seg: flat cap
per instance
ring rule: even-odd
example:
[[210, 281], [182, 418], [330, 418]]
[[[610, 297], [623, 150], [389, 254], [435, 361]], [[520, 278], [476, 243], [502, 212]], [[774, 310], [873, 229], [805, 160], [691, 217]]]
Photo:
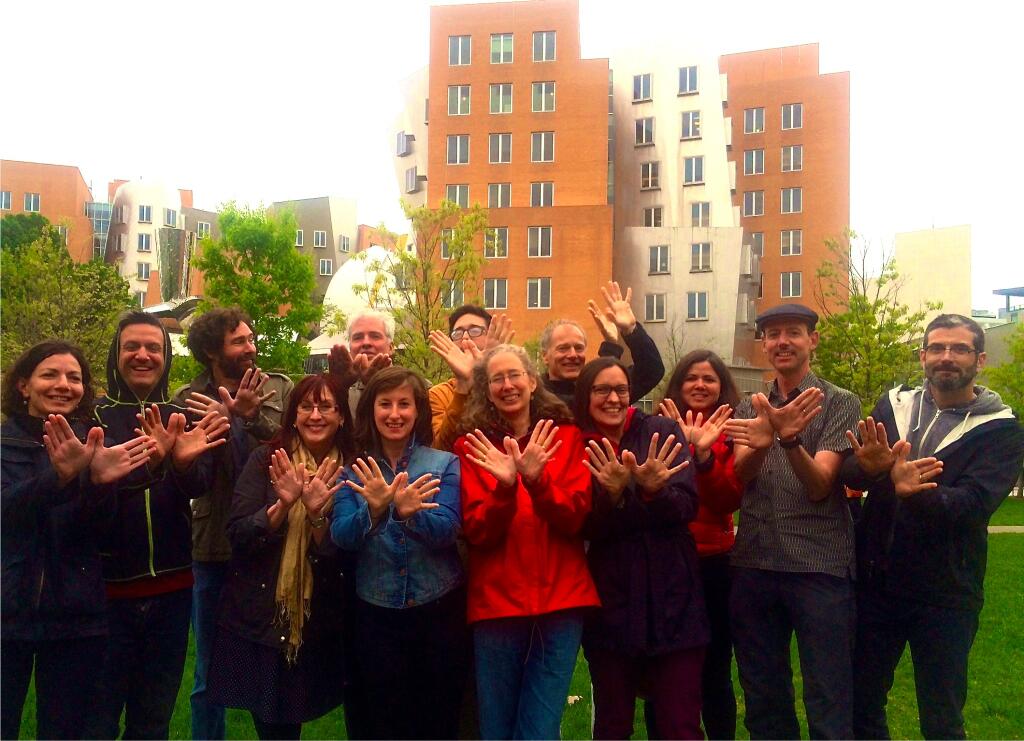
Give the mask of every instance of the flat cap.
[[755, 323], [758, 331], [763, 330], [765, 324], [777, 320], [798, 320], [807, 324], [810, 331], [814, 331], [819, 318], [817, 313], [802, 304], [794, 303], [788, 303], [769, 308], [756, 317]]

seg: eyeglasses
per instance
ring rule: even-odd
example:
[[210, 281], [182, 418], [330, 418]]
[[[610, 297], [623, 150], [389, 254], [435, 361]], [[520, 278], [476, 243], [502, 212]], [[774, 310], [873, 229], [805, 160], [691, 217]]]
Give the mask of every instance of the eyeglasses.
[[592, 396], [602, 399], [606, 398], [613, 392], [621, 399], [628, 399], [630, 390], [628, 385], [620, 385], [614, 386], [601, 384], [593, 386], [590, 392]]
[[504, 374], [498, 374], [491, 377], [488, 379], [490, 386], [502, 386], [506, 380], [512, 383], [516, 382], [528, 374], [524, 371], [511, 371]]
[[338, 405], [326, 403], [312, 404], [306, 402], [299, 404], [297, 408], [299, 413], [305, 415], [310, 415], [315, 408], [319, 412], [321, 416], [326, 417], [338, 412]]
[[937, 357], [944, 355], [948, 351], [955, 357], [966, 357], [977, 352], [973, 347], [964, 343], [958, 343], [950, 345], [938, 343], [932, 343], [923, 348], [926, 355]]
[[485, 334], [488, 328], [477, 325], [473, 325], [467, 328], [457, 328], [451, 331], [450, 335], [451, 339], [457, 341], [463, 338], [463, 336], [467, 335], [471, 338], [476, 338]]

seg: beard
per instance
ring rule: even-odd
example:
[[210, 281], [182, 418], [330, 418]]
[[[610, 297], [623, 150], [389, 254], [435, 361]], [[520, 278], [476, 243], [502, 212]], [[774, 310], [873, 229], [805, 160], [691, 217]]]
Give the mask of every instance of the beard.
[[[968, 368], [947, 365], [943, 366], [934, 366], [926, 371], [926, 375], [930, 384], [940, 391], [945, 392], [957, 392], [972, 385], [977, 373], [977, 363]], [[955, 375], [938, 375], [944, 371], [955, 372]]]
[[229, 378], [240, 380], [246, 371], [253, 366], [254, 361], [253, 357], [242, 356], [231, 359], [227, 359], [222, 357], [217, 360], [218, 366], [222, 374]]

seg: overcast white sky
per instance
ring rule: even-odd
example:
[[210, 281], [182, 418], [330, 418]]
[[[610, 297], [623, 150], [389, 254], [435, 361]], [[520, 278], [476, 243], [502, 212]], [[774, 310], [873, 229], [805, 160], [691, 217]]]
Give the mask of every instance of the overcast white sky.
[[[288, 3], [181, 0], [174, 2], [2, 1], [0, 17], [4, 33], [0, 158], [79, 165], [98, 198], [104, 198], [108, 179], [143, 177], [194, 190], [196, 206], [213, 208], [230, 199], [253, 204], [330, 194], [357, 198], [359, 221], [403, 229], [392, 165], [393, 119], [400, 106], [398, 82], [427, 62], [428, 0], [293, 0]], [[963, 224], [972, 225], [974, 307], [994, 308], [1002, 304], [991, 289], [1024, 285], [1024, 249], [1020, 218], [1024, 154], [1011, 137], [1024, 118], [1020, 93], [1019, 20], [1010, 3], [867, 1], [852, 3], [746, 0], [720, 2], [579, 0], [583, 56], [608, 57], [618, 48], [665, 41], [718, 54], [819, 41], [822, 72], [851, 72], [851, 225], [879, 248], [891, 248], [894, 232]]]

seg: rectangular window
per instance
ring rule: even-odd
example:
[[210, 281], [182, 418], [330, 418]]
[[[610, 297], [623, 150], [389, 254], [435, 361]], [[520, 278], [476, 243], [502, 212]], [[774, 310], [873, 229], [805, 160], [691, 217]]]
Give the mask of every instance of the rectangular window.
[[683, 185], [698, 184], [702, 184], [704, 181], [703, 172], [704, 156], [684, 157], [684, 174]]
[[744, 175], [759, 175], [764, 174], [764, 149], [744, 150]]
[[751, 252], [761, 258], [764, 256], [764, 232], [752, 232], [750, 235]]
[[658, 274], [668, 274], [670, 271], [670, 246], [666, 244], [660, 245], [651, 245], [649, 248], [649, 274], [653, 275]]
[[654, 207], [650, 207], [643, 210], [644, 227], [662, 227], [662, 207], [658, 206]]
[[696, 139], [701, 137], [700, 120], [700, 111], [696, 110], [692, 111], [684, 111], [682, 114], [682, 128], [681, 139]]
[[146, 295], [146, 291], [135, 291], [134, 294], [134, 298], [136, 305], [140, 308], [144, 308], [145, 304]]
[[139, 233], [137, 236], [137, 250], [140, 252], [151, 252], [151, 235], [147, 233]]
[[527, 309], [551, 309], [551, 277], [543, 277], [541, 278], [529, 278], [527, 282]]
[[645, 322], [662, 322], [666, 321], [666, 301], [667, 297], [665, 293], [659, 293], [655, 294], [645, 294]]
[[659, 162], [647, 162], [641, 164], [641, 190], [647, 190], [659, 188]]
[[782, 189], [781, 200], [782, 205], [781, 210], [782, 213], [800, 213], [802, 210], [802, 188], [797, 187], [795, 188], [786, 188]]
[[787, 146], [782, 148], [782, 166], [781, 168], [783, 172], [802, 171], [802, 145]]
[[69, 230], [67, 226], [62, 224], [58, 224], [54, 226], [61, 241], [65, 245], [67, 245], [68, 241]]
[[211, 222], [204, 222], [200, 221], [197, 225], [197, 234], [200, 239], [209, 238], [211, 231]]
[[446, 186], [446, 199], [452, 201], [464, 209], [469, 207], [469, 184], [458, 184], [452, 185], [450, 184]]
[[462, 281], [446, 280], [442, 288], [442, 307], [446, 309], [452, 309], [464, 303], [464, 291]]
[[555, 61], [556, 57], [556, 31], [533, 32], [533, 62]]
[[138, 208], [138, 221], [141, 223], [152, 223], [152, 210], [151, 206], [145, 205], [140, 205]]
[[764, 190], [759, 191], [750, 191], [744, 192], [743, 199], [743, 211], [742, 215], [746, 217], [753, 216], [760, 216], [764, 214]]
[[296, 231], [295, 246], [298, 247], [303, 247], [303, 230], [300, 229]]
[[552, 246], [552, 226], [532, 226], [528, 228], [528, 257], [550, 257]]
[[633, 102], [647, 101], [651, 100], [651, 74], [648, 73], [633, 76]]
[[490, 60], [491, 64], [509, 64], [513, 62], [513, 33], [503, 33], [501, 34], [492, 34], [490, 38]]
[[706, 272], [711, 271], [711, 243], [705, 242], [700, 243], [695, 243], [691, 244], [691, 272]]
[[708, 292], [687, 292], [687, 320], [707, 320], [708, 316]]
[[94, 234], [92, 241], [92, 256], [94, 260], [103, 260], [105, 252], [104, 236], [99, 234]]
[[420, 185], [418, 174], [418, 167], [414, 166], [405, 170], [405, 187], [406, 193], [414, 193], [419, 191]]
[[351, 247], [350, 237], [341, 234], [339, 244], [339, 250], [344, 253], [348, 253], [350, 251]]
[[783, 230], [781, 233], [781, 256], [787, 256], [802, 255], [802, 230], [798, 229], [792, 230]]
[[553, 205], [553, 182], [533, 182], [531, 185], [531, 207], [549, 207]]
[[802, 296], [802, 274], [799, 270], [792, 272], [783, 272], [781, 275], [781, 298], [796, 298]]
[[792, 103], [782, 105], [782, 124], [781, 128], [785, 130], [802, 128], [802, 103]]
[[532, 112], [551, 112], [555, 110], [555, 84], [552, 80], [547, 82], [532, 82]]
[[319, 260], [319, 276], [328, 276], [333, 275], [333, 260], [328, 258], [323, 258]]
[[503, 114], [512, 112], [512, 95], [513, 87], [512, 83], [498, 83], [490, 85], [490, 113], [495, 114]]
[[176, 210], [164, 208], [164, 226], [175, 228], [177, 227], [177, 215]]
[[447, 135], [447, 163], [451, 165], [456, 164], [468, 164], [469, 160], [469, 144], [470, 138], [468, 134]]
[[490, 183], [488, 186], [488, 208], [506, 208], [510, 207], [511, 195], [511, 183]]
[[458, 66], [469, 65], [471, 62], [471, 37], [467, 35], [462, 36], [449, 36], [449, 66]]
[[484, 308], [491, 310], [498, 309], [507, 309], [507, 278], [493, 278], [484, 280]]
[[652, 145], [654, 136], [654, 117], [647, 117], [635, 120], [635, 145], [639, 146], [646, 145]]
[[137, 279], [142, 280], [148, 280], [150, 276], [150, 264], [146, 262], [138, 262], [137, 265]]
[[511, 133], [491, 133], [489, 136], [489, 162], [493, 164], [502, 164], [511, 162]]
[[25, 193], [23, 201], [24, 211], [27, 212], [40, 212], [40, 193]]
[[710, 202], [691, 202], [691, 219], [693, 227], [710, 227], [710, 216], [711, 206]]
[[470, 115], [470, 85], [453, 85], [448, 87], [448, 115]]
[[508, 257], [508, 227], [492, 227], [486, 230], [484, 244], [484, 258], [504, 258]]
[[744, 134], [761, 133], [765, 131], [765, 117], [764, 119], [765, 110], [763, 107], [744, 109]]
[[695, 94], [698, 90], [697, 66], [679, 67], [679, 95]]
[[327, 244], [327, 240], [326, 231], [322, 230], [314, 230], [314, 248], [326, 248]]
[[441, 259], [450, 259], [451, 257], [450, 242], [453, 236], [453, 229], [449, 228], [444, 228], [441, 232], [440, 249], [441, 255]]
[[396, 156], [406, 156], [412, 153], [412, 141], [414, 141], [414, 136], [402, 131], [396, 135]]
[[11, 210], [12, 196], [12, 191], [0, 191], [0, 210]]
[[532, 132], [531, 137], [531, 161], [536, 162], [554, 162], [554, 132]]

